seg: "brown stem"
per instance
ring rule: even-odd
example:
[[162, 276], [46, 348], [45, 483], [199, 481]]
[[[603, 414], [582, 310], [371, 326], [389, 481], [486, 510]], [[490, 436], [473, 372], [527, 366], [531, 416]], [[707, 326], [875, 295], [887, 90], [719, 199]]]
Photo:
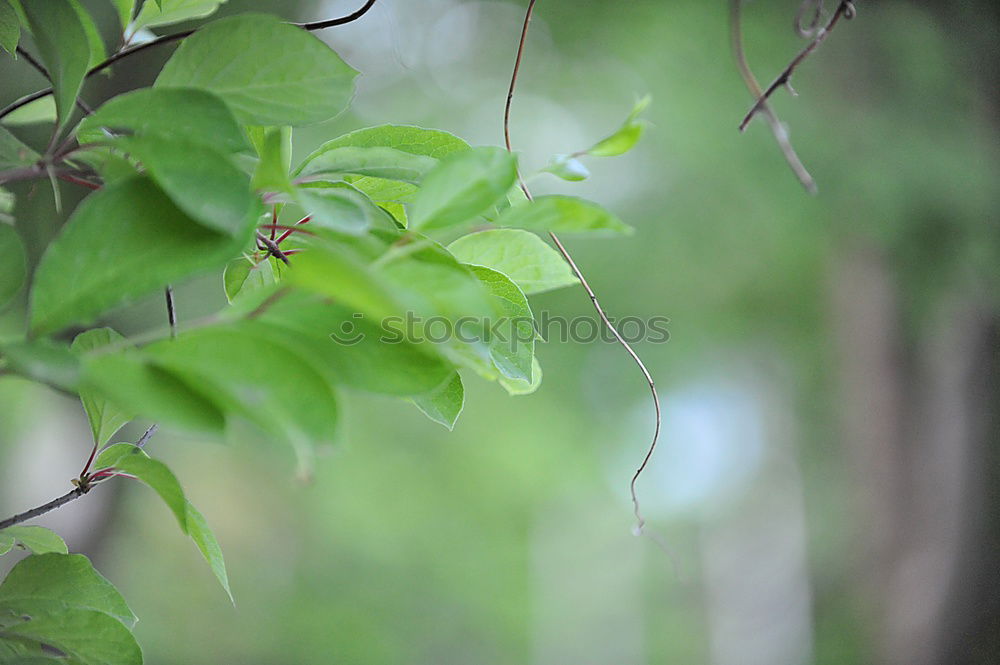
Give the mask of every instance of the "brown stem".
[[[554, 233], [549, 232], [550, 237], [560, 253], [567, 262], [585, 290], [603, 323], [638, 366], [650, 389], [655, 411], [655, 427], [651, 442], [644, 457], [632, 477], [629, 485], [634, 514], [637, 521], [636, 532], [642, 534], [645, 521], [641, 512], [636, 489], [636, 483], [649, 462], [656, 448], [661, 428], [662, 420], [661, 406], [654, 380], [640, 357], [621, 335], [605, 312], [592, 288], [564, 245]], [[524, 49], [527, 33], [533, 10], [537, 0], [529, 0], [522, 28], [504, 110], [503, 128], [505, 143], [508, 152], [512, 152], [509, 127], [512, 102]], [[518, 181], [521, 189], [529, 201], [534, 199], [518, 171]]]
[[[124, 49], [110, 56], [87, 71], [85, 78], [89, 78], [124, 58], [152, 47], [181, 40], [193, 34], [196, 30], [192, 29], [159, 37], [148, 42]], [[309, 31], [314, 31], [336, 26], [347, 24], [360, 18], [371, 9], [376, 0], [367, 0], [363, 6], [350, 14], [344, 16], [326, 20], [299, 24], [292, 24]], [[25, 96], [15, 101], [0, 111], [0, 119], [31, 102], [54, 93], [51, 87]]]
[[63, 495], [42, 505], [11, 517], [0, 521], [0, 530], [27, 521], [51, 511], [82, 496], [88, 492], [90, 488], [88, 485], [81, 487], [77, 487]]
[[793, 74], [800, 64], [814, 51], [820, 46], [839, 21], [841, 17], [852, 18], [855, 12], [853, 4], [850, 0], [842, 0], [825, 26], [817, 29], [815, 36], [809, 44], [798, 53], [772, 83], [767, 87], [747, 113], [740, 124], [738, 129], [742, 132], [753, 118], [763, 107], [771, 95], [780, 87], [788, 85]]
[[[818, 191], [815, 181], [802, 163], [789, 140], [788, 131], [776, 114], [766, 102], [761, 102], [760, 111], [768, 122], [773, 135], [789, 166], [802, 185], [809, 193], [814, 194]], [[756, 100], [763, 96], [763, 92], [747, 61], [743, 44], [742, 31], [741, 11], [744, 0], [732, 0], [730, 25], [732, 50], [739, 70], [746, 86]]]
[[277, 258], [287, 265], [290, 263], [286, 255], [280, 248], [277, 243], [259, 232], [257, 234], [257, 240], [262, 249], [266, 249], [271, 255]]

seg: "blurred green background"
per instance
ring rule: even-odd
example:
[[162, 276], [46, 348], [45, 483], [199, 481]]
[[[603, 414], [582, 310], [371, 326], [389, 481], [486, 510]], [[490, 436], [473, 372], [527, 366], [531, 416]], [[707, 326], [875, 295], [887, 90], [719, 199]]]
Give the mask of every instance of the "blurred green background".
[[[292, 454], [252, 435], [230, 447], [159, 432], [153, 443], [214, 527], [228, 559], [235, 610], [153, 493], [120, 482], [45, 518], [119, 586], [141, 619], [136, 633], [151, 664], [596, 664], [789, 665], [805, 663], [974, 664], [1000, 663], [1000, 356], [1000, 141], [1000, 24], [993, 2], [858, 2], [857, 20], [842, 23], [794, 78], [798, 99], [780, 91], [773, 101], [821, 192], [812, 198], [797, 185], [761, 119], [742, 136], [735, 129], [750, 101], [729, 53], [728, 3], [693, 0], [613, 2], [539, 1], [513, 112], [512, 139], [529, 173], [552, 155], [582, 149], [618, 125], [638, 95], [652, 94], [651, 127], [638, 148], [623, 158], [588, 161], [593, 177], [576, 185], [545, 176], [530, 181], [536, 192], [567, 192], [598, 200], [638, 229], [629, 239], [570, 239], [569, 246], [612, 316], [670, 317], [670, 342], [637, 345], [660, 386], [666, 416], [661, 446], [638, 486], [645, 513], [663, 546], [634, 535], [627, 485], [653, 430], [647, 386], [620, 346], [550, 342], [538, 350], [546, 378], [536, 395], [511, 398], [496, 387], [471, 378], [464, 415], [450, 434], [402, 401], [346, 394], [341, 442], [322, 456], [311, 484], [296, 481]], [[299, 154], [347, 130], [387, 122], [445, 128], [477, 144], [500, 144], [502, 107], [525, 3], [462, 0], [380, 0], [364, 20], [320, 34], [362, 74], [354, 107], [335, 121], [296, 132]], [[62, 493], [91, 445], [83, 411], [66, 397], [7, 378], [0, 380], [0, 513], [13, 513]], [[744, 11], [748, 59], [760, 79], [768, 82], [801, 46], [791, 29], [797, 1], [751, 2]], [[84, 95], [93, 105], [120, 91], [149, 83], [173, 46], [130, 59], [89, 85]], [[35, 254], [61, 223], [44, 184], [21, 188], [20, 223]], [[304, 21], [349, 13], [357, 3], [230, 0], [219, 15], [257, 9]], [[222, 306], [221, 278], [177, 286], [179, 316], [192, 318]], [[536, 298], [534, 312], [595, 318], [583, 290], [569, 289]], [[163, 316], [158, 297], [111, 316], [107, 323], [130, 333]], [[4, 103], [41, 85], [29, 67], [3, 60]], [[111, 3], [88, 2], [113, 33]], [[7, 312], [0, 326], [17, 329], [17, 312]]]

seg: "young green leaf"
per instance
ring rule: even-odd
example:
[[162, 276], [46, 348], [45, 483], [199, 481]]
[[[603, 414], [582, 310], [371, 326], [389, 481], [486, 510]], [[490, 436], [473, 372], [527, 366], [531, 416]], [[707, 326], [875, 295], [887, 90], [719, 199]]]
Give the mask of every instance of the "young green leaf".
[[[140, 29], [162, 26], [205, 17], [215, 12], [227, 0], [161, 0], [157, 2], [152, 0], [144, 2], [138, 15], [125, 32], [127, 38], [134, 34]], [[118, 4], [127, 4], [130, 0], [113, 0]], [[123, 19], [123, 25], [129, 23]], [[124, 12], [120, 9], [121, 14], [124, 18]]]
[[458, 239], [448, 246], [449, 251], [462, 262], [491, 268], [506, 275], [527, 295], [538, 293], [578, 283], [566, 262], [558, 253], [534, 234], [526, 231], [511, 229], [498, 229], [469, 234]]
[[[91, 426], [94, 440], [97, 446], [103, 446], [118, 430], [132, 419], [132, 414], [122, 410], [103, 396], [88, 388], [81, 387], [79, 394]], [[78, 353], [85, 353], [115, 343], [121, 343], [125, 338], [111, 328], [98, 328], [83, 332], [75, 338], [70, 349]]]
[[123, 352], [97, 354], [83, 357], [81, 387], [94, 390], [130, 412], [173, 426], [204, 433], [221, 434], [224, 429], [225, 417], [213, 398], [165, 369], [152, 365], [138, 352], [127, 350]]
[[441, 228], [469, 221], [484, 212], [504, 196], [516, 180], [516, 160], [511, 154], [501, 148], [485, 147], [472, 149], [447, 156], [426, 176], [418, 192], [414, 195], [412, 207], [409, 214], [409, 224], [411, 228]]
[[20, 23], [16, 12], [7, 0], [0, 0], [0, 47], [12, 54], [14, 53], [18, 44], [20, 36]]
[[251, 193], [249, 177], [234, 165], [228, 157], [210, 147], [185, 141], [164, 139], [158, 136], [146, 135], [121, 140], [125, 150], [140, 161], [151, 178], [173, 202], [191, 218], [209, 229], [242, 238], [253, 229], [262, 210], [258, 199]]
[[556, 155], [542, 171], [550, 173], [564, 180], [572, 182], [582, 181], [589, 177], [590, 173], [584, 164], [578, 159], [570, 155]]
[[190, 88], [144, 88], [113, 97], [80, 123], [79, 133], [84, 134], [99, 132], [103, 128], [116, 132], [143, 136], [154, 135], [169, 140], [180, 140], [211, 147], [220, 152], [228, 154], [246, 150], [250, 147], [234, 115], [222, 99], [208, 91]]
[[224, 99], [244, 124], [259, 125], [306, 125], [330, 119], [346, 108], [352, 97], [356, 72], [316, 36], [271, 16], [246, 14], [219, 20], [203, 27], [184, 41], [164, 67], [156, 82], [156, 87], [194, 87], [212, 91]]
[[135, 476], [155, 491], [174, 514], [182, 531], [188, 534], [187, 515], [187, 501], [183, 491], [176, 477], [166, 465], [149, 457], [143, 450], [129, 443], [119, 443], [109, 447], [100, 454], [93, 465], [95, 469], [113, 468]]
[[411, 155], [426, 156], [438, 160], [450, 154], [470, 149], [469, 143], [446, 131], [403, 125], [391, 125], [387, 124], [356, 130], [333, 139], [325, 143], [307, 157], [295, 172], [298, 174], [313, 161], [332, 150], [345, 147], [378, 148], [376, 147], [391, 148]]
[[537, 334], [535, 329], [533, 316], [524, 293], [504, 274], [482, 266], [471, 266], [472, 271], [485, 286], [500, 306], [501, 317], [490, 329], [489, 347], [492, 359], [497, 368], [504, 376], [530, 382], [532, 378], [532, 362], [534, 355], [534, 341]]
[[19, 525], [0, 530], [0, 555], [8, 552], [16, 543], [35, 554], [58, 553], [67, 554], [68, 550], [66, 544], [58, 534], [44, 527]]
[[633, 148], [640, 138], [647, 124], [644, 120], [638, 119], [639, 114], [650, 104], [650, 97], [646, 96], [639, 100], [626, 120], [617, 131], [593, 145], [586, 153], [591, 155], [604, 157], [621, 155]]
[[[143, 661], [141, 649], [129, 629], [111, 616], [96, 611], [77, 609], [65, 609], [57, 601], [39, 602], [26, 601], [17, 605], [16, 611], [19, 616], [27, 616], [31, 619], [5, 626], [0, 634], [0, 647], [9, 641], [16, 641], [22, 649], [27, 644], [28, 653], [38, 654], [37, 658], [29, 659], [18, 657], [12, 661], [3, 661], [21, 665], [68, 662], [77, 665], [141, 665]], [[66, 658], [52, 659], [53, 650], [66, 654]]]
[[88, 68], [90, 49], [86, 30], [69, 0], [46, 0], [42, 2], [26, 2], [22, 5], [42, 61], [48, 70], [53, 86], [59, 124], [60, 128], [68, 122]]
[[411, 401], [429, 418], [452, 430], [464, 406], [464, 387], [460, 376], [456, 371], [452, 377], [434, 390], [424, 395], [414, 397]]
[[26, 261], [24, 248], [19, 235], [13, 227], [0, 222], [0, 257], [4, 257], [0, 261], [0, 308], [4, 307], [20, 290], [24, 282], [26, 274]]
[[40, 155], [27, 145], [22, 142], [5, 128], [0, 127], [0, 170], [14, 169], [29, 166], [38, 162]]
[[249, 241], [252, 228], [247, 226], [243, 234], [235, 237], [216, 233], [190, 219], [159, 188], [146, 178], [136, 177], [106, 187], [85, 199], [44, 254], [35, 275], [31, 298], [31, 328], [36, 335], [51, 332], [74, 322], [86, 322], [107, 309], [179, 279], [225, 263], [238, 254]]
[[209, 565], [213, 573], [227, 594], [231, 602], [234, 602], [229, 583], [223, 555], [220, 547], [204, 516], [188, 501], [187, 506], [187, 519], [188, 533]]
[[632, 229], [612, 214], [597, 204], [574, 197], [553, 195], [538, 197], [532, 201], [512, 206], [504, 211], [495, 221], [497, 226], [522, 228], [535, 231], [570, 232], [632, 233]]
[[223, 274], [224, 290], [230, 303], [234, 302], [241, 292], [248, 294], [275, 284], [276, 280], [270, 261], [262, 260], [256, 263], [244, 256], [234, 259], [227, 264]]

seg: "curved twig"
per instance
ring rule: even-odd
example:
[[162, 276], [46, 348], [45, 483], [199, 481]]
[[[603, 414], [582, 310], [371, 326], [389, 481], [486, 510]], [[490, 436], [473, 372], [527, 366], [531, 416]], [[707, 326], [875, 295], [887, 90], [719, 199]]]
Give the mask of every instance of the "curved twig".
[[[787, 129], [767, 102], [762, 102], [760, 110], [767, 122], [789, 166], [800, 182], [809, 193], [814, 194], [818, 191], [815, 181], [802, 163], [790, 142]], [[755, 99], [760, 99], [763, 94], [762, 90], [747, 61], [743, 44], [741, 11], [744, 0], [732, 0], [730, 20], [732, 50], [740, 73], [744, 83]], [[822, 7], [822, 0], [812, 0], [816, 2], [818, 7]], [[795, 23], [798, 27], [801, 18], [801, 8], [800, 15]], [[805, 0], [804, 6], [811, 0]]]
[[743, 118], [739, 126], [741, 133], [757, 113], [761, 111], [769, 98], [777, 89], [783, 86], [788, 86], [791, 78], [798, 66], [814, 51], [820, 46], [842, 17], [849, 19], [853, 18], [855, 11], [853, 3], [849, 0], [842, 0], [825, 26], [816, 29], [815, 36], [809, 44], [798, 53], [772, 83], [766, 88]]
[[[152, 47], [181, 40], [193, 34], [197, 29], [192, 29], [158, 37], [150, 41], [126, 48], [110, 56], [87, 71], [85, 79], [89, 78], [125, 58]], [[346, 24], [359, 19], [371, 9], [377, 0], [367, 0], [363, 6], [350, 14], [341, 17], [320, 21], [292, 24], [309, 31], [314, 31]], [[29, 94], [16, 100], [0, 111], [0, 119], [30, 103], [53, 93], [52, 87]]]
[[[655, 413], [655, 427], [651, 442], [644, 457], [631, 478], [629, 488], [636, 522], [636, 534], [643, 533], [645, 522], [641, 512], [636, 489], [636, 483], [648, 464], [656, 448], [661, 429], [662, 417], [660, 400], [652, 376], [639, 356], [618, 331], [605, 312], [583, 273], [559, 238], [550, 231], [549, 236], [578, 279], [590, 298], [593, 306], [604, 324], [637, 365], [644, 377], [651, 392]], [[524, 50], [527, 33], [533, 10], [537, 0], [529, 0], [522, 28], [515, 61], [505, 104], [503, 126], [505, 145], [508, 151], [512, 151], [509, 127], [512, 101]], [[518, 171], [518, 181], [521, 189], [529, 201], [534, 199]]]

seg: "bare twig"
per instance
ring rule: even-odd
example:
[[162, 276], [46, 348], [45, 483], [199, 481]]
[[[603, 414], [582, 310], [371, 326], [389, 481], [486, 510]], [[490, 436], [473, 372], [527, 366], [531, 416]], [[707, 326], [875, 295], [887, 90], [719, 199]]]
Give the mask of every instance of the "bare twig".
[[[593, 306], [604, 324], [637, 365], [645, 379], [651, 393], [655, 414], [655, 426], [653, 436], [645, 455], [631, 479], [629, 487], [636, 522], [636, 533], [641, 534], [646, 523], [641, 512], [636, 489], [636, 483], [649, 462], [656, 448], [661, 428], [662, 418], [660, 400], [652, 376], [639, 356], [618, 331], [605, 312], [583, 273], [559, 238], [553, 232], [548, 233], [560, 253], [567, 262], [590, 298]], [[529, 0], [525, 15], [505, 105], [503, 125], [505, 144], [508, 151], [512, 151], [509, 128], [511, 107], [529, 25], [536, 0]], [[518, 179], [520, 187], [530, 202], [533, 198], [519, 172]]]
[[[788, 130], [765, 100], [760, 107], [760, 111], [766, 119], [787, 163], [805, 189], [813, 195], [818, 191], [815, 181], [802, 163], [790, 142]], [[739, 70], [746, 86], [756, 100], [763, 96], [762, 90], [747, 61], [743, 44], [742, 31], [741, 11], [744, 0], [732, 0], [730, 21], [732, 50]], [[814, 0], [821, 6], [822, 0]]]
[[739, 126], [740, 131], [744, 131], [746, 127], [752, 119], [762, 108], [773, 93], [782, 86], [789, 86], [790, 80], [798, 66], [814, 51], [820, 46], [842, 17], [848, 19], [853, 18], [855, 11], [853, 3], [849, 0], [842, 0], [825, 26], [816, 28], [815, 35], [808, 45], [799, 52], [771, 84], [761, 94], [745, 116]]
[[78, 486], [65, 494], [42, 505], [11, 517], [0, 521], [0, 530], [29, 520], [44, 514], [62, 506], [86, 494], [89, 490], [91, 486]]
[[[197, 30], [193, 29], [158, 37], [147, 42], [123, 49], [110, 56], [87, 71], [85, 78], [89, 78], [111, 66], [115, 63], [134, 54], [153, 47], [181, 40], [193, 34]], [[350, 14], [341, 17], [320, 21], [292, 24], [309, 31], [314, 31], [346, 24], [359, 19], [371, 9], [376, 0], [367, 0], [363, 6]], [[52, 87], [25, 96], [15, 101], [0, 111], [0, 119], [33, 101], [47, 96], [53, 93]]]

